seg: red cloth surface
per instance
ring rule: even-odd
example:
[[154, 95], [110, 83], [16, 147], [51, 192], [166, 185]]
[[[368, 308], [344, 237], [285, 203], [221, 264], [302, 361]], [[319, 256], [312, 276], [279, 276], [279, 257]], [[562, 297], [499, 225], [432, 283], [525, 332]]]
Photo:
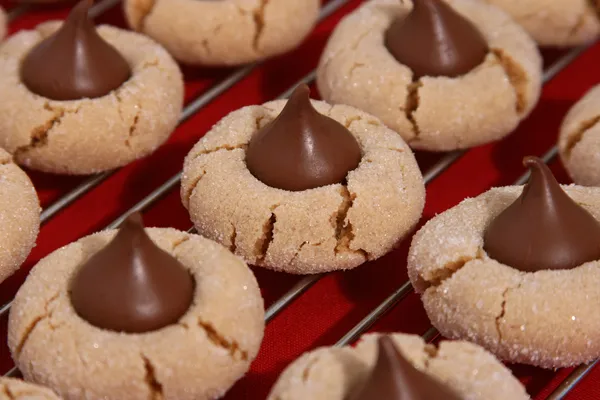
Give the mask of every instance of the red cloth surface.
[[[246, 105], [265, 102], [279, 95], [315, 67], [324, 44], [338, 20], [359, 5], [360, 1], [352, 0], [319, 25], [303, 45], [294, 52], [267, 62], [180, 126], [169, 141], [153, 155], [123, 168], [50, 220], [42, 227], [36, 247], [21, 271], [0, 286], [0, 305], [11, 299], [29, 270], [38, 260], [59, 247], [104, 227], [181, 169], [183, 158], [196, 141], [215, 123], [229, 112]], [[332, 345], [388, 296], [407, 281], [406, 258], [410, 237], [399, 249], [381, 259], [345, 273], [332, 273], [323, 278], [270, 322], [267, 326], [261, 351], [250, 371], [227, 395], [226, 399], [264, 399], [280, 372], [303, 352], [319, 346]], [[570, 107], [587, 90], [598, 82], [597, 67], [600, 63], [600, 45], [595, 45], [545, 85], [541, 100], [532, 115], [510, 136], [500, 142], [469, 150], [427, 186], [427, 202], [422, 222], [458, 203], [465, 197], [478, 195], [491, 187], [512, 184], [524, 171], [521, 162], [524, 155], [542, 155], [555, 144], [561, 120]], [[411, 292], [372, 327], [371, 331], [400, 331], [422, 335], [430, 326], [418, 297]], [[180, 201], [178, 187], [145, 210], [144, 217], [148, 226], [170, 226], [186, 230], [192, 225]], [[572, 370], [547, 371], [525, 366], [512, 366], [513, 371], [523, 382], [534, 399], [545, 399]], [[86, 178], [52, 176], [30, 172], [44, 208], [81, 182]], [[190, 102], [235, 70], [184, 68], [186, 79], [186, 102]], [[267, 307], [295, 284], [299, 277], [254, 268]], [[10, 23], [10, 32], [31, 28], [44, 20], [64, 17], [68, 10], [63, 7], [42, 7], [29, 10]], [[596, 368], [565, 398], [585, 400], [600, 399], [600, 369]], [[13, 365], [5, 343], [6, 317], [0, 320], [0, 372], [7, 372]], [[117, 5], [97, 18], [97, 22], [124, 26], [121, 7]], [[418, 153], [416, 157], [425, 173], [442, 154]], [[569, 181], [557, 160], [550, 164], [561, 181]], [[547, 66], [564, 53], [554, 51], [543, 54]], [[0, 4], [10, 11], [16, 4], [0, 0]]]

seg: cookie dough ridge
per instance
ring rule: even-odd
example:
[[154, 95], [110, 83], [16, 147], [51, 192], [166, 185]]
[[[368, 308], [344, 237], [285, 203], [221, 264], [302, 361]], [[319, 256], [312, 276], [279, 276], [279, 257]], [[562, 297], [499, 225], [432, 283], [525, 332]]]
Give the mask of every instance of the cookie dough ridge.
[[227, 65], [231, 66], [247, 63], [286, 52], [296, 47], [311, 31], [317, 19], [320, 5], [319, 0], [234, 0], [223, 2], [218, 2], [187, 0], [125, 0], [124, 7], [126, 19], [132, 28], [153, 38], [165, 46], [174, 57], [184, 63], [213, 66]]
[[15, 272], [25, 260], [34, 246], [39, 230], [41, 209], [35, 188], [26, 173], [13, 163], [12, 156], [0, 148], [0, 218], [2, 222], [0, 226], [0, 283]]
[[168, 138], [176, 126], [183, 104], [183, 80], [178, 66], [165, 50], [151, 40], [139, 34], [107, 26], [98, 27], [99, 34], [122, 53], [132, 68], [133, 76], [118, 89], [100, 98], [69, 101], [53, 101], [30, 92], [20, 79], [20, 62], [29, 50], [59, 27], [61, 23], [55, 21], [39, 25], [35, 30], [19, 32], [5, 41], [0, 49], [0, 92], [10, 97], [13, 101], [0, 103], [0, 145], [12, 153], [19, 164], [47, 172], [66, 174], [90, 174], [119, 167], [151, 153]]
[[[456, 342], [442, 341], [438, 348], [427, 344], [417, 335], [392, 334], [392, 338], [405, 356], [417, 367], [445, 382], [466, 398], [474, 400], [529, 399], [524, 389], [507, 368], [491, 355], [478, 346], [465, 342]], [[380, 334], [367, 334], [361, 339], [355, 348], [349, 347], [338, 348], [334, 347], [322, 347], [304, 354], [285, 369], [272, 389], [267, 400], [298, 400], [310, 398], [316, 400], [343, 400], [363, 383], [376, 360], [376, 340]]]
[[[546, 368], [564, 367], [588, 362], [600, 356], [600, 341], [595, 337], [600, 328], [600, 321], [592, 306], [600, 297], [595, 289], [600, 282], [599, 261], [587, 263], [573, 270], [522, 272], [489, 258], [483, 249], [483, 234], [488, 223], [518, 197], [523, 187], [506, 187], [493, 189], [475, 198], [465, 200], [455, 207], [433, 218], [414, 236], [408, 259], [409, 276], [417, 292], [422, 294], [422, 300], [431, 322], [445, 337], [469, 340], [482, 345], [502, 359], [513, 362], [530, 364]], [[600, 220], [600, 189], [565, 185], [567, 193]]]
[[256, 356], [262, 339], [264, 327], [264, 306], [256, 280], [246, 264], [219, 245], [197, 235], [192, 235], [168, 228], [149, 228], [148, 233], [157, 245], [174, 255], [196, 278], [196, 291], [193, 305], [177, 324], [144, 334], [121, 334], [96, 328], [77, 316], [69, 300], [68, 284], [77, 267], [111, 239], [117, 232], [108, 231], [88, 236], [58, 250], [39, 262], [17, 294], [9, 318], [8, 343], [14, 360], [26, 379], [51, 387], [66, 399], [95, 398], [125, 398], [135, 400], [155, 398], [190, 400], [221, 397], [231, 385], [245, 373]]
[[588, 186], [600, 186], [600, 154], [600, 84], [591, 89], [569, 110], [561, 126], [558, 143], [559, 154], [564, 166], [575, 183]]
[[181, 189], [182, 202], [190, 212], [192, 220], [200, 233], [223, 244], [251, 264], [294, 273], [313, 273], [352, 268], [368, 260], [380, 257], [392, 249], [398, 242], [417, 222], [423, 209], [425, 192], [422, 177], [413, 154], [399, 135], [385, 127], [376, 118], [347, 106], [332, 106], [322, 102], [312, 101], [316, 109], [343, 124], [355, 135], [363, 152], [363, 158], [358, 168], [348, 174], [347, 185], [337, 184], [299, 192], [290, 192], [269, 187], [252, 176], [245, 164], [245, 149], [253, 133], [275, 118], [283, 107], [286, 101], [274, 101], [261, 106], [250, 106], [231, 113], [214, 126], [198, 143], [186, 157]]
[[511, 132], [525, 116], [529, 114], [539, 99], [541, 88], [541, 57], [534, 43], [522, 28], [515, 24], [506, 13], [494, 7], [471, 0], [451, 0], [451, 5], [475, 24], [487, 39], [491, 50], [484, 62], [469, 73], [459, 78], [425, 77], [414, 83], [410, 69], [395, 60], [384, 46], [384, 33], [394, 16], [407, 14], [410, 9], [408, 3], [400, 4], [386, 0], [374, 0], [366, 3], [339, 23], [329, 40], [321, 58], [317, 74], [317, 84], [324, 99], [330, 102], [348, 104], [378, 116], [386, 125], [399, 132], [413, 148], [442, 151], [471, 147], [498, 139]]

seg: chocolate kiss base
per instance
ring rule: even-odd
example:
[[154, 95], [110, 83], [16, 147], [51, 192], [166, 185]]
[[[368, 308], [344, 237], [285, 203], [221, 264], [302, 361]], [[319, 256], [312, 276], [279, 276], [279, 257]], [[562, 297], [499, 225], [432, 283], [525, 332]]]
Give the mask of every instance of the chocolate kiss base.
[[362, 156], [359, 144], [350, 131], [338, 122], [314, 109], [309, 97], [309, 89], [307, 85], [300, 85], [294, 91], [277, 118], [252, 135], [246, 154], [246, 163], [250, 172], [258, 179], [269, 186], [285, 190], [300, 191], [344, 182], [349, 172], [358, 166]]
[[442, 0], [413, 0], [413, 8], [409, 14], [394, 20], [385, 34], [385, 45], [388, 50], [398, 61], [411, 69], [416, 80], [424, 76], [436, 76], [457, 77], [465, 74], [482, 63], [489, 51], [486, 40], [473, 24], [458, 13]]
[[575, 268], [589, 261], [600, 260], [600, 223], [587, 211], [570, 198], [562, 189], [545, 163], [537, 157], [526, 157], [523, 162], [531, 171], [531, 176], [520, 197], [490, 223], [484, 236], [484, 249], [489, 256], [504, 264], [523, 271], [532, 272], [543, 270], [570, 269]]
[[131, 69], [127, 62], [120, 53], [100, 36], [88, 16], [88, 12], [94, 0], [81, 0], [73, 9], [58, 31], [53, 34], [34, 47], [24, 59], [21, 66], [21, 80], [31, 91], [41, 96], [54, 100], [76, 100], [84, 98], [94, 98], [101, 97], [118, 88], [131, 77]]

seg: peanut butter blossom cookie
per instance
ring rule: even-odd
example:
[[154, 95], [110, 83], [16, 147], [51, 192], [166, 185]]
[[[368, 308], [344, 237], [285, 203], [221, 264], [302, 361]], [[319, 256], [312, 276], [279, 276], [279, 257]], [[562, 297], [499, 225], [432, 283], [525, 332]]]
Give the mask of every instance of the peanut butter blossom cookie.
[[389, 127], [399, 132], [412, 148], [443, 151], [470, 147], [497, 140], [512, 132], [534, 107], [540, 96], [542, 60], [536, 45], [522, 28], [512, 21], [508, 15], [497, 8], [476, 0], [416, 0], [412, 3], [393, 0], [371, 0], [342, 20], [330, 38], [321, 58], [317, 73], [317, 81], [320, 92], [326, 101], [351, 105], [377, 116]]
[[58, 396], [49, 389], [16, 379], [0, 377], [0, 399], [5, 400], [61, 400]]
[[558, 144], [559, 154], [564, 166], [575, 183], [588, 186], [600, 186], [600, 84], [587, 92], [586, 95], [573, 106], [566, 116], [561, 126]]
[[414, 335], [394, 334], [387, 336], [369, 333], [354, 347], [324, 347], [304, 354], [284, 371], [273, 388], [267, 400], [385, 400], [501, 400], [508, 399], [520, 400], [529, 399], [524, 389], [505, 366], [483, 349], [471, 343], [443, 341], [437, 347], [427, 344], [419, 337]]
[[26, 259], [34, 245], [39, 231], [41, 210], [36, 192], [29, 178], [12, 160], [11, 155], [0, 148], [0, 283], [15, 272]]
[[247, 63], [273, 56], [292, 50], [310, 33], [317, 19], [320, 5], [320, 0], [124, 0], [123, 4], [127, 21], [132, 28], [151, 37], [166, 47], [176, 59], [187, 64], [213, 66], [229, 66]]
[[64, 23], [52, 22], [40, 25], [34, 31], [21, 31], [7, 40], [0, 49], [0, 93], [12, 101], [0, 103], [0, 146], [12, 153], [16, 161], [33, 169], [62, 174], [88, 174], [116, 168], [152, 152], [167, 139], [175, 127], [181, 111], [183, 98], [183, 81], [178, 66], [163, 48], [142, 35], [106, 26], [95, 28], [87, 16], [91, 1], [83, 0], [72, 11]]
[[341, 105], [333, 106], [309, 99], [309, 88], [305, 85], [297, 88], [288, 101], [275, 101], [259, 106], [249, 106], [231, 113], [218, 123], [199, 141], [185, 159], [181, 192], [183, 202], [200, 234], [223, 244], [251, 264], [292, 273], [302, 274], [352, 268], [386, 254], [414, 227], [423, 210], [425, 193], [423, 180], [413, 154], [399, 135], [387, 128], [377, 119], [354, 108]]
[[540, 46], [556, 46], [560, 47], [578, 45], [594, 40], [600, 33], [600, 2], [596, 0], [530, 0], [526, 1], [510, 0], [483, 0], [503, 9], [511, 15], [518, 23], [522, 25]]
[[475, 198], [466, 200], [429, 221], [414, 237], [408, 260], [409, 275], [416, 290], [421, 293], [424, 306], [433, 325], [446, 337], [468, 339], [485, 347], [504, 360], [551, 368], [581, 364], [600, 357], [600, 317], [594, 307], [600, 300], [600, 294], [597, 289], [600, 284], [600, 188], [588, 188], [574, 185], [561, 187], [542, 160], [528, 156], [523, 162], [531, 169], [530, 181], [523, 187], [512, 186], [493, 189]]
[[119, 230], [91, 235], [58, 250], [39, 262], [17, 293], [9, 316], [8, 343], [16, 364], [27, 380], [50, 387], [66, 399], [132, 399], [199, 400], [219, 398], [247, 371], [259, 348], [264, 331], [264, 308], [257, 282], [246, 264], [221, 246], [204, 238], [168, 228], [143, 229], [140, 215], [132, 215]]

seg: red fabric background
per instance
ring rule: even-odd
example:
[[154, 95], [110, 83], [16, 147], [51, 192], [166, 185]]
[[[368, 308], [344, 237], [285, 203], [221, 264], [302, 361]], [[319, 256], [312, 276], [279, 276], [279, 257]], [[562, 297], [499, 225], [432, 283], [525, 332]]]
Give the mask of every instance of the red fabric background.
[[[123, 168], [44, 225], [35, 248], [22, 270], [0, 286], [0, 305], [11, 298], [35, 262], [57, 248], [104, 227], [181, 169], [183, 158], [196, 141], [217, 121], [231, 111], [245, 105], [265, 102], [277, 96], [314, 68], [327, 38], [340, 18], [361, 3], [356, 0], [352, 0], [318, 26], [307, 41], [293, 53], [269, 61], [180, 126], [167, 144], [151, 156]], [[226, 399], [264, 399], [274, 381], [285, 366], [303, 352], [318, 346], [333, 344], [389, 295], [407, 280], [405, 264], [409, 238], [398, 250], [377, 261], [369, 263], [351, 272], [330, 274], [322, 279], [268, 324], [261, 352], [248, 375], [229, 392]], [[465, 197], [478, 195], [491, 187], [510, 184], [524, 172], [521, 162], [523, 155], [542, 155], [555, 144], [559, 125], [568, 108], [587, 90], [598, 82], [597, 67], [600, 63], [600, 45], [596, 45], [586, 52], [546, 85], [538, 107], [516, 132], [501, 142], [470, 150], [428, 185], [426, 206], [423, 221], [455, 205]], [[400, 331], [423, 334], [430, 326], [417, 295], [410, 294], [375, 325], [372, 331]], [[177, 187], [145, 211], [145, 220], [148, 226], [171, 226], [184, 230], [191, 226], [185, 209], [181, 206]], [[547, 371], [525, 366], [513, 366], [514, 373], [525, 383], [530, 394], [536, 399], [544, 399], [568, 374], [570, 370]], [[47, 206], [85, 179], [81, 178], [51, 176], [33, 172], [31, 176], [37, 189], [43, 206]], [[186, 79], [186, 102], [193, 100], [234, 70], [184, 68]], [[268, 307], [301, 278], [254, 268]], [[33, 9], [11, 23], [10, 32], [30, 28], [44, 20], [64, 17], [68, 10], [59, 6]], [[596, 367], [567, 398], [587, 400], [600, 399], [600, 370]], [[6, 372], [13, 365], [5, 343], [6, 317], [0, 320], [0, 372]], [[97, 22], [124, 26], [121, 8], [116, 6], [97, 18]], [[418, 153], [417, 157], [424, 172], [442, 155]], [[551, 166], [563, 182], [569, 181], [559, 163], [555, 161]], [[544, 53], [547, 64], [556, 59], [563, 53], [556, 51]], [[16, 6], [12, 3], [0, 0], [7, 10]]]

